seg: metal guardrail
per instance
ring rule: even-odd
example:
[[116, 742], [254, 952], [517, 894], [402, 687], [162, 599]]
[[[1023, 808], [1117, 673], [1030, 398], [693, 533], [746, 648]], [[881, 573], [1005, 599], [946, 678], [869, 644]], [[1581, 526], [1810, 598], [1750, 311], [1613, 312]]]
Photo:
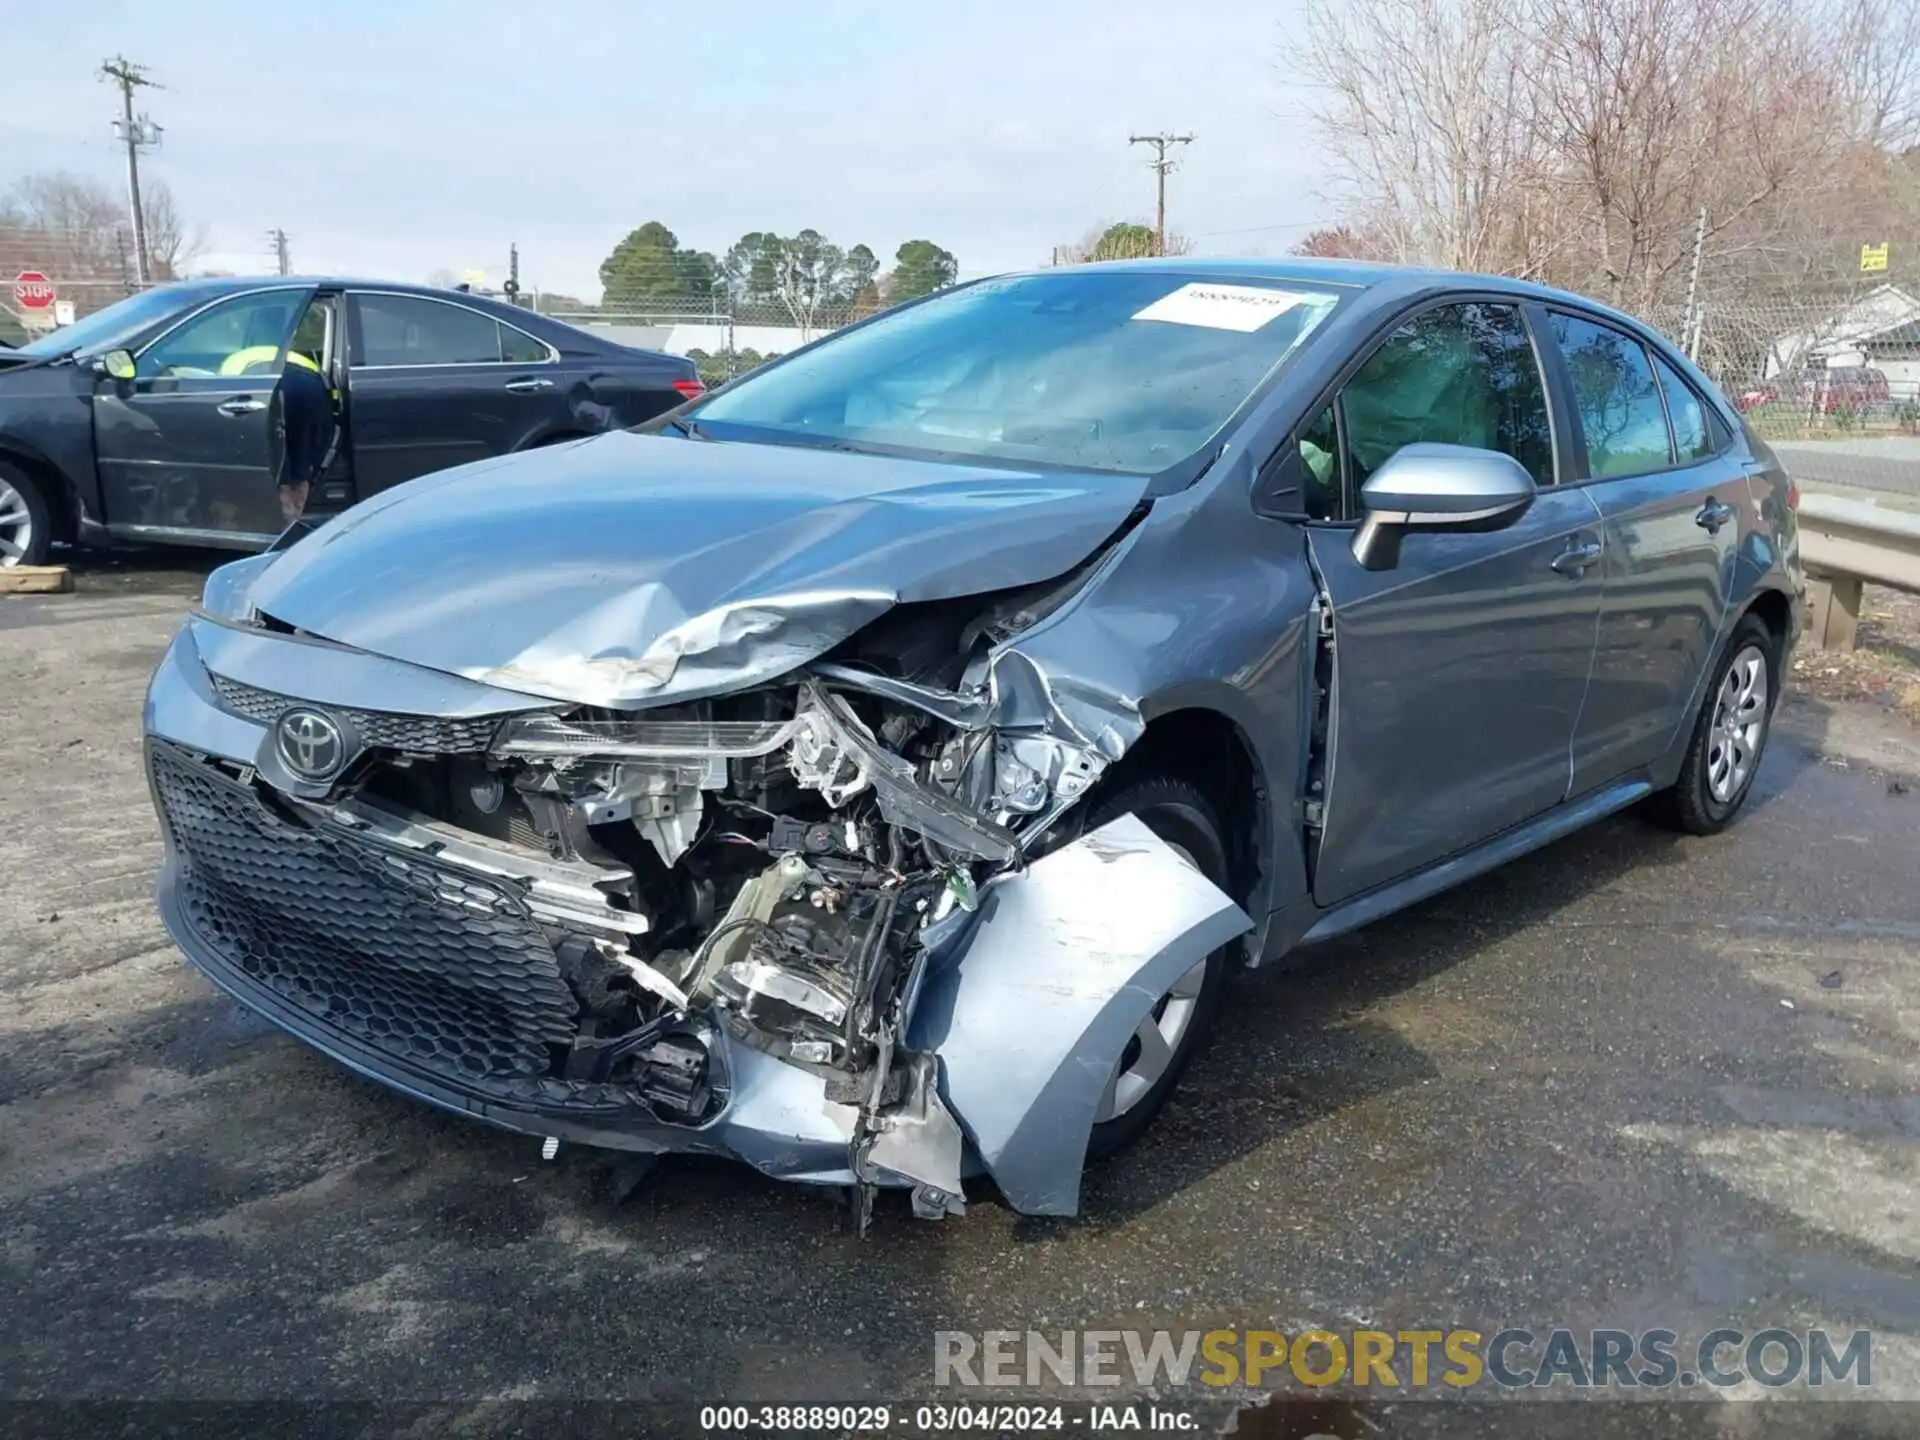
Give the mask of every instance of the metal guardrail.
[[1827, 495], [1804, 494], [1798, 509], [1801, 560], [1808, 574], [1810, 619], [1809, 636], [1817, 647], [1844, 650], [1854, 648], [1863, 584], [1869, 582], [1920, 594], [1920, 515]]

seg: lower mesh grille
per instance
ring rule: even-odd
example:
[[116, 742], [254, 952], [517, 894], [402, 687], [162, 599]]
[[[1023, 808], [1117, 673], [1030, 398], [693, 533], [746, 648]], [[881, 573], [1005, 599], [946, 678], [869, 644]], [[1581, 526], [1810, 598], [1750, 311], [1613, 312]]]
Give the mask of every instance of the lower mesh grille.
[[164, 741], [154, 740], [148, 753], [156, 794], [181, 867], [179, 892], [186, 922], [217, 958], [278, 995], [290, 1007], [410, 1064], [466, 1080], [553, 1091], [551, 1099], [588, 1099], [574, 1087], [549, 1081], [556, 1053], [576, 1038], [575, 1000], [561, 976], [552, 947], [519, 900], [507, 891], [425, 858], [393, 853], [358, 838], [302, 825], [276, 814], [250, 789]]

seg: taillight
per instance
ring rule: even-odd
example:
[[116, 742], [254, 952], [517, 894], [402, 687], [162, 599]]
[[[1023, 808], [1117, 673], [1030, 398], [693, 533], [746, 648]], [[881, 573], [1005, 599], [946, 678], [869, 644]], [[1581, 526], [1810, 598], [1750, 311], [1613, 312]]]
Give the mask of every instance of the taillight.
[[1786, 493], [1786, 502], [1789, 509], [1797, 511], [1800, 502], [1801, 494], [1797, 481], [1789, 478]]
[[696, 378], [690, 379], [677, 379], [672, 382], [672, 388], [685, 400], [695, 399], [705, 393], [706, 388], [702, 382]]

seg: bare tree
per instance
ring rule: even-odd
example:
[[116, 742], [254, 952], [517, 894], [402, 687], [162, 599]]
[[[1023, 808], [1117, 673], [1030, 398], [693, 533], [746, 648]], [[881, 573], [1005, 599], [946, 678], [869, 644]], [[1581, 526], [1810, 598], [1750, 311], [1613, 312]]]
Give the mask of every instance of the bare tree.
[[1517, 24], [1517, 0], [1309, 0], [1300, 31], [1306, 38], [1301, 64], [1319, 89], [1311, 109], [1355, 225], [1385, 256], [1464, 269], [1501, 269], [1526, 252], [1529, 211], [1525, 201], [1542, 169], [1525, 34]]
[[1903, 150], [1920, 141], [1920, 0], [1835, 0], [1827, 14], [1823, 39], [1840, 82], [1839, 96], [1857, 139], [1886, 150]]
[[1715, 284], [1761, 287], [1837, 272], [1860, 239], [1912, 233], [1920, 201], [1897, 151], [1920, 120], [1920, 0], [1309, 0], [1306, 67], [1319, 83], [1318, 121], [1342, 188], [1342, 229], [1380, 257], [1526, 275], [1592, 292], [1641, 311], [1685, 293], [1697, 242]]
[[158, 280], [179, 279], [186, 266], [206, 249], [205, 226], [188, 226], [181, 217], [170, 189], [163, 180], [152, 179], [143, 188], [142, 195], [147, 245], [154, 278]]
[[1350, 222], [1314, 229], [1291, 247], [1289, 252], [1297, 256], [1320, 258], [1378, 260], [1390, 258], [1374, 235], [1355, 228]]
[[21, 259], [61, 280], [119, 280], [129, 273], [130, 260], [124, 210], [102, 185], [65, 172], [51, 172], [23, 177], [0, 195], [0, 229], [9, 233], [8, 250], [19, 250]]

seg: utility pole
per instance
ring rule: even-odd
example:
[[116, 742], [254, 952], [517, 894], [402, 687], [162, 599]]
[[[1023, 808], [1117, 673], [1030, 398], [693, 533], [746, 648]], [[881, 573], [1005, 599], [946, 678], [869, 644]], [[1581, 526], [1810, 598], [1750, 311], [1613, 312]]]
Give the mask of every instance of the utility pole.
[[273, 246], [278, 274], [284, 276], [290, 274], [289, 247], [289, 237], [284, 230], [277, 227], [267, 232], [267, 237]]
[[139, 189], [138, 152], [142, 146], [158, 146], [162, 129], [143, 114], [136, 121], [133, 103], [134, 89], [143, 87], [160, 88], [141, 67], [120, 56], [102, 63], [100, 74], [116, 83], [122, 92], [123, 114], [114, 126], [117, 135], [126, 145], [129, 202], [133, 231], [138, 279], [142, 285], [151, 284], [152, 278], [145, 220]]
[[519, 258], [516, 243], [510, 243], [508, 277], [503, 287], [503, 291], [510, 304], [518, 305], [521, 288], [519, 278]]
[[1162, 133], [1150, 135], [1130, 135], [1130, 144], [1146, 144], [1154, 147], [1155, 159], [1149, 162], [1149, 167], [1157, 173], [1157, 198], [1155, 231], [1157, 253], [1164, 256], [1166, 252], [1166, 176], [1178, 163], [1169, 157], [1168, 152], [1171, 146], [1191, 143], [1196, 138], [1193, 134], [1181, 135]]

